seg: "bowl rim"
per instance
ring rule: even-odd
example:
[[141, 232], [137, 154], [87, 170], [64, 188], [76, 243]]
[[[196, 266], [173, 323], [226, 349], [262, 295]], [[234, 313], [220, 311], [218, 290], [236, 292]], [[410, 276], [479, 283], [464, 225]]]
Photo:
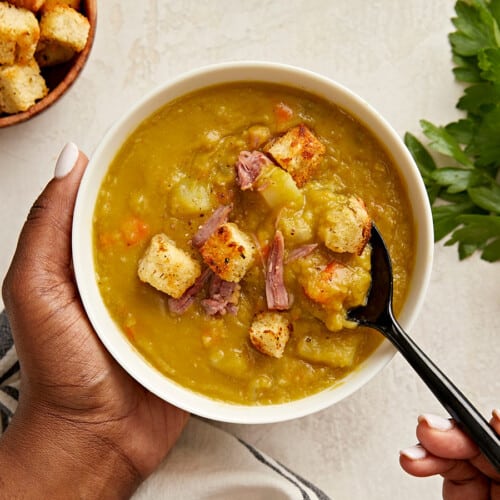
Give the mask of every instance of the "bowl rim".
[[47, 95], [38, 101], [26, 111], [13, 114], [8, 114], [0, 117], [0, 129], [5, 128], [22, 123], [40, 114], [52, 106], [63, 95], [70, 89], [83, 69], [89, 57], [94, 42], [97, 22], [97, 0], [83, 0], [84, 6], [86, 10], [86, 16], [89, 20], [90, 28], [86, 45], [82, 51], [75, 55], [70, 68], [62, 80], [53, 89], [49, 89]]
[[235, 61], [204, 66], [184, 73], [163, 83], [144, 96], [107, 130], [91, 158], [80, 185], [74, 211], [72, 238], [74, 272], [81, 299], [88, 316], [101, 341], [119, 364], [137, 381], [159, 397], [191, 413], [210, 419], [231, 423], [253, 424], [278, 422], [306, 416], [329, 407], [347, 397], [367, 383], [391, 361], [397, 351], [385, 338], [375, 351], [352, 372], [334, 386], [301, 399], [279, 404], [250, 406], [215, 400], [184, 387], [164, 376], [145, 360], [126, 339], [108, 314], [100, 295], [95, 276], [92, 243], [92, 219], [98, 190], [111, 162], [126, 139], [144, 120], [163, 105], [194, 90], [221, 83], [259, 81], [283, 84], [318, 95], [343, 108], [368, 128], [378, 139], [391, 156], [407, 189], [413, 213], [417, 241], [413, 274], [408, 295], [398, 320], [405, 329], [410, 329], [422, 306], [430, 279], [434, 244], [431, 212], [424, 184], [413, 159], [400, 137], [383, 117], [362, 98], [336, 81], [309, 70], [286, 64], [260, 61]]

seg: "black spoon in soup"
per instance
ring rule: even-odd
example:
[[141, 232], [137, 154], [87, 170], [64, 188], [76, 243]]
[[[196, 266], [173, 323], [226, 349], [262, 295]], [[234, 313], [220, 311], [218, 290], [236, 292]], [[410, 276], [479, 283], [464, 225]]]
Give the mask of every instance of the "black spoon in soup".
[[416, 344], [397, 322], [392, 309], [393, 283], [391, 260], [385, 243], [377, 227], [373, 223], [371, 232], [370, 243], [372, 248], [371, 261], [372, 284], [366, 305], [351, 310], [348, 314], [349, 319], [359, 324], [378, 330], [388, 339], [405, 358], [458, 424], [472, 439], [496, 469], [500, 473], [500, 437], [479, 412], [447, 377], [428, 357]]

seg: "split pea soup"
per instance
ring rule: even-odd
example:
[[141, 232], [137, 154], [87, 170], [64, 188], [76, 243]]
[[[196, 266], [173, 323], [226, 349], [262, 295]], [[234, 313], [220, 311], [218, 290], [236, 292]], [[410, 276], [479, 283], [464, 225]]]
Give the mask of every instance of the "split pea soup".
[[[288, 86], [255, 82], [218, 85], [199, 90], [168, 103], [140, 124], [124, 143], [111, 164], [100, 189], [93, 218], [94, 255], [98, 285], [105, 304], [117, 325], [137, 351], [162, 374], [183, 386], [217, 400], [248, 405], [276, 404], [299, 399], [336, 385], [373, 352], [383, 339], [376, 331], [350, 324], [345, 315], [351, 297], [369, 291], [370, 253], [369, 243], [361, 252], [333, 251], [325, 245], [325, 210], [339, 200], [358, 199], [383, 235], [392, 259], [394, 275], [394, 306], [396, 313], [403, 307], [414, 264], [415, 232], [407, 193], [391, 157], [369, 130], [346, 111], [320, 97]], [[254, 256], [228, 306], [215, 312], [206, 306], [213, 293], [211, 280], [197, 281], [197, 291], [181, 311], [171, 308], [174, 298], [138, 278], [138, 267], [155, 235], [162, 235], [203, 274], [213, 273], [192, 239], [220, 207], [228, 207], [228, 220], [243, 233], [252, 247]], [[265, 151], [288, 133], [306, 128], [322, 146], [321, 159], [296, 182], [276, 163], [277, 178], [270, 178], [255, 189], [242, 189], [236, 166], [243, 151]], [[278, 358], [258, 350], [248, 334], [257, 317], [267, 311], [268, 260], [278, 231], [283, 243], [282, 284], [289, 298], [288, 304], [268, 317], [278, 316], [288, 324], [286, 347]], [[335, 284], [335, 298], [343, 289], [343, 304], [321, 302], [326, 289], [321, 279], [326, 271], [336, 268], [354, 270], [351, 282]]]

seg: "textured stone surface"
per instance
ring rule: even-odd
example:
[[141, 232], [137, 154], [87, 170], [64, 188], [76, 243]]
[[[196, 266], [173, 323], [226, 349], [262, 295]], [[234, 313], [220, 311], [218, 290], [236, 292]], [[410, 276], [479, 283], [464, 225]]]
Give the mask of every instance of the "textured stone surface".
[[[442, 125], [458, 116], [455, 106], [461, 88], [453, 81], [447, 34], [450, 30], [454, 1], [328, 0], [214, 0], [202, 2], [191, 0], [107, 0], [99, 3], [98, 28], [94, 49], [81, 77], [60, 102], [28, 123], [0, 131], [1, 221], [0, 276], [4, 276], [17, 240], [18, 233], [33, 200], [51, 176], [57, 154], [66, 141], [73, 140], [90, 155], [105, 131], [131, 104], [156, 85], [184, 71], [209, 63], [242, 59], [270, 60], [294, 64], [322, 73], [351, 88], [378, 109], [401, 135], [407, 130], [419, 134], [418, 119], [425, 118]], [[440, 498], [440, 479], [411, 479], [398, 466], [398, 450], [415, 442], [414, 429], [419, 412], [444, 412], [399, 355], [380, 375], [346, 401], [313, 416], [281, 424], [256, 426], [222, 425], [316, 483], [337, 500], [402, 498], [413, 500]], [[500, 324], [500, 264], [490, 265], [473, 258], [459, 264], [455, 249], [436, 246], [434, 270], [426, 302], [412, 332], [422, 346], [464, 390], [486, 415], [499, 404], [500, 384], [494, 369], [498, 368]]]

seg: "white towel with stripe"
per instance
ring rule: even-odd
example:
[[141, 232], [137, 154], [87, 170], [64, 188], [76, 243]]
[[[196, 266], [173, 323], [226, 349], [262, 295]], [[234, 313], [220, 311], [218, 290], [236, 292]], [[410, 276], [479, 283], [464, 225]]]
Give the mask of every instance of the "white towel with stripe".
[[[283, 465], [241, 440], [215, 427], [202, 419], [192, 417], [181, 437], [169, 454], [159, 467], [139, 488], [133, 496], [134, 500], [269, 500], [329, 500], [329, 497], [318, 488]], [[20, 372], [18, 359], [5, 313], [0, 313], [0, 435], [7, 426], [16, 410], [19, 393]]]

